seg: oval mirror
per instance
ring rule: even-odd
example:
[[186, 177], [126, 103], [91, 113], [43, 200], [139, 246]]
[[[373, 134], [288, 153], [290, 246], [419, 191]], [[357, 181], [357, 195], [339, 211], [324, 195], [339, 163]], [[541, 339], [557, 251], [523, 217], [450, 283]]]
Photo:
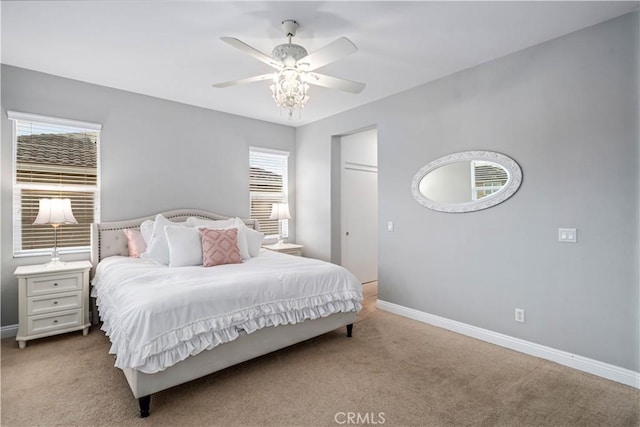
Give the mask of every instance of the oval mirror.
[[496, 205], [511, 197], [518, 189], [522, 180], [522, 173], [518, 164], [512, 159], [499, 153], [486, 151], [467, 151], [452, 154], [439, 158], [427, 164], [416, 173], [413, 179], [411, 189], [414, 197], [421, 205], [437, 211], [454, 213], [469, 212], [485, 209]]

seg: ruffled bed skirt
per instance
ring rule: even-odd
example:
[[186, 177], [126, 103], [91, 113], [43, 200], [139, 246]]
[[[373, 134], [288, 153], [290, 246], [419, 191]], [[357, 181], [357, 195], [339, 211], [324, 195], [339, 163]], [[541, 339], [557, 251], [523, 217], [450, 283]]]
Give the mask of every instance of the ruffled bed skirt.
[[249, 334], [261, 328], [300, 323], [306, 320], [312, 320], [343, 312], [358, 312], [361, 308], [361, 294], [353, 291], [343, 291], [294, 300], [273, 302], [250, 307], [228, 314], [209, 317], [167, 332], [134, 350], [125, 333], [111, 314], [117, 312], [110, 305], [109, 299], [97, 294], [97, 302], [103, 323], [101, 328], [110, 339], [112, 343], [109, 353], [117, 356], [115, 366], [119, 368], [131, 368], [150, 374], [161, 371], [189, 357], [236, 339], [242, 329]]

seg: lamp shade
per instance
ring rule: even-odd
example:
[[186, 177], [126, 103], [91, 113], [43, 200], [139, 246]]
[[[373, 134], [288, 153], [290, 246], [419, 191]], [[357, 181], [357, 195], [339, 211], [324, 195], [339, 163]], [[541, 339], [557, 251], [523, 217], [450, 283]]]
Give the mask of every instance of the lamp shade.
[[48, 224], [52, 225], [69, 224], [78, 224], [72, 212], [70, 199], [39, 199], [39, 212], [33, 224]]
[[291, 217], [289, 209], [288, 203], [273, 203], [272, 208], [270, 219], [290, 219]]

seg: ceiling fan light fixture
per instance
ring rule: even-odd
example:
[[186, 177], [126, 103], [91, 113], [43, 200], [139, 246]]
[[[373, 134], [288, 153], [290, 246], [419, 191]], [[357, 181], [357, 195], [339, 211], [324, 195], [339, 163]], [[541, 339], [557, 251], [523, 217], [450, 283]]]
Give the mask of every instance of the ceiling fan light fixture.
[[303, 47], [296, 44], [288, 43], [286, 44], [281, 44], [275, 47], [272, 51], [272, 57], [280, 61], [284, 64], [288, 66], [295, 65], [298, 60], [307, 56], [308, 54], [307, 50]]
[[305, 48], [291, 42], [300, 24], [294, 20], [286, 20], [281, 23], [289, 43], [277, 45], [273, 50], [270, 56], [233, 37], [221, 37], [221, 40], [275, 69], [274, 73], [262, 74], [242, 79], [214, 84], [213, 87], [222, 88], [242, 84], [272, 80], [270, 88], [274, 100], [277, 106], [288, 111], [289, 120], [293, 118], [294, 111], [298, 109], [300, 117], [302, 110], [309, 98], [308, 93], [309, 85], [318, 86], [345, 91], [356, 94], [364, 90], [365, 84], [319, 73], [317, 69], [334, 62], [357, 51], [355, 44], [345, 37], [341, 37], [309, 55]]
[[294, 67], [286, 67], [274, 74], [274, 81], [270, 88], [272, 92], [272, 96], [277, 106], [288, 111], [289, 120], [293, 118], [293, 114], [296, 109], [300, 112], [309, 98], [307, 94], [309, 86], [306, 80], [306, 73], [301, 72]]

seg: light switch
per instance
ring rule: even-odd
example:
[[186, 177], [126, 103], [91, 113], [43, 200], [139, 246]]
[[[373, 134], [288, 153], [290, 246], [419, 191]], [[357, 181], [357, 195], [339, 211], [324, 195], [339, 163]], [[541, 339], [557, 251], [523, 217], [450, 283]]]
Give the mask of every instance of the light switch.
[[558, 233], [558, 240], [559, 242], [568, 243], [576, 243], [577, 241], [577, 229], [575, 228], [559, 228]]
[[393, 221], [388, 221], [387, 224], [387, 231], [389, 232], [393, 232], [394, 230], [394, 225]]

